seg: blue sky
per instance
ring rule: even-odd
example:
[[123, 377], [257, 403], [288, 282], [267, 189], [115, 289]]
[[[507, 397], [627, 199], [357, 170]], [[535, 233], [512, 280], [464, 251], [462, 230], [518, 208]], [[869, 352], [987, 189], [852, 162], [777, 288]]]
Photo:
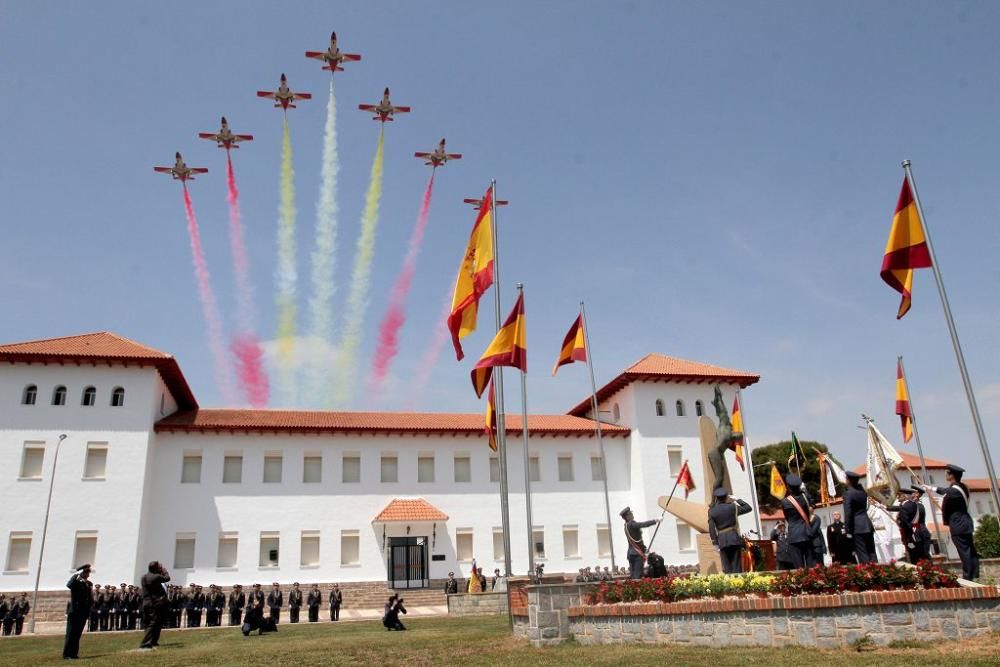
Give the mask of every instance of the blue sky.
[[[195, 136], [227, 115], [235, 131], [254, 133], [258, 139], [235, 154], [263, 339], [274, 337], [274, 280], [281, 114], [253, 95], [287, 73], [293, 88], [317, 95], [290, 114], [298, 196], [300, 312], [305, 312], [328, 76], [302, 52], [325, 48], [330, 30], [337, 30], [343, 48], [365, 58], [337, 76], [340, 171], [336, 329], [340, 324], [377, 127], [355, 107], [376, 100], [384, 86], [414, 111], [387, 128], [384, 195], [359, 378], [368, 377], [375, 331], [402, 259], [428, 173], [412, 155], [447, 136], [449, 148], [466, 156], [439, 172], [430, 222], [388, 391], [378, 405], [368, 405], [361, 391], [354, 407], [480, 411], [467, 380], [471, 359], [459, 365], [446, 349], [423, 396], [408, 396], [408, 382], [432, 335], [475, 215], [460, 199], [481, 194], [492, 177], [511, 206], [501, 212], [502, 296], [509, 309], [517, 280], [526, 283], [532, 412], [564, 412], [589, 391], [584, 367], [569, 367], [552, 380], [547, 372], [581, 299], [587, 300], [599, 383], [650, 351], [760, 372], [763, 380], [744, 395], [747, 427], [757, 445], [797, 433], [828, 443], [847, 464], [861, 463], [864, 443], [858, 414], [868, 412], [898, 442], [893, 406], [896, 355], [905, 356], [925, 451], [982, 473], [983, 467], [931, 273], [917, 274], [913, 311], [897, 323], [898, 297], [877, 276], [906, 157], [911, 158], [989, 437], [1000, 441], [1000, 361], [993, 345], [997, 322], [1000, 166], [992, 159], [1000, 138], [999, 5], [989, 3], [869, 2], [822, 3], [512, 2], [334, 3], [71, 3], [0, 2], [0, 61], [7, 92], [0, 113], [4, 149], [0, 155], [0, 279], [5, 287], [0, 340], [13, 341], [108, 329], [176, 354], [202, 405], [218, 405], [177, 185], [150, 170], [180, 150], [190, 164], [213, 170], [191, 186], [216, 290], [231, 332], [236, 306], [226, 224], [224, 154]], [[465, 346], [474, 359], [490, 338], [488, 318]]]

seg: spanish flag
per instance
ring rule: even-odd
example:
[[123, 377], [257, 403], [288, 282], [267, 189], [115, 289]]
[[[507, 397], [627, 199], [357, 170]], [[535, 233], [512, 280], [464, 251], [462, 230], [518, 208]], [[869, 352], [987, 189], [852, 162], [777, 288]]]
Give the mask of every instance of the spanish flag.
[[495, 399], [495, 391], [493, 382], [491, 377], [489, 388], [487, 406], [485, 416], [485, 431], [488, 436], [489, 448], [495, 452], [498, 448], [497, 443], [497, 417]]
[[582, 313], [575, 321], [564, 339], [559, 356], [552, 370], [552, 375], [555, 376], [559, 367], [578, 361], [587, 361], [587, 351]]
[[685, 460], [677, 476], [677, 485], [683, 487], [685, 491], [685, 498], [686, 500], [690, 492], [696, 488], [694, 481], [688, 466], [687, 460]]
[[770, 477], [770, 494], [781, 501], [787, 494], [787, 488], [783, 479], [775, 464], [772, 462]]
[[909, 182], [905, 177], [902, 186], [884, 256], [880, 275], [885, 282], [902, 295], [896, 319], [902, 318], [911, 307], [911, 294], [914, 269], [931, 267], [932, 263], [924, 232], [923, 225], [913, 197]]
[[517, 368], [523, 372], [527, 372], [526, 332], [523, 293], [518, 299], [504, 324], [471, 372], [471, 378], [477, 397], [481, 397], [491, 378], [493, 366], [509, 366]]
[[910, 404], [901, 362], [897, 361], [897, 368], [896, 395], [896, 414], [900, 417], [904, 443], [909, 442], [913, 435], [913, 422]]
[[493, 283], [493, 269], [494, 255], [492, 221], [492, 208], [493, 190], [491, 186], [485, 194], [459, 270], [454, 292], [451, 311], [447, 321], [458, 360], [462, 360], [464, 356], [460, 340], [471, 333], [476, 329], [477, 315], [479, 299]]
[[[742, 419], [741, 408], [739, 401], [739, 396], [734, 397], [734, 402], [731, 414], [731, 421], [733, 433], [744, 434]], [[735, 443], [734, 453], [737, 461], [739, 463], [741, 470], [745, 471], [744, 454], [745, 440], [741, 436]]]

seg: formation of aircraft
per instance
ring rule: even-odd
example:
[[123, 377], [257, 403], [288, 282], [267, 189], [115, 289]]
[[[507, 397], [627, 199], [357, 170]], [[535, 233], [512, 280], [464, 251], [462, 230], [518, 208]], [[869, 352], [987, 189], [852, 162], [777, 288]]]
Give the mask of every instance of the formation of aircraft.
[[244, 141], [253, 141], [253, 135], [237, 134], [233, 134], [228, 125], [227, 120], [224, 115], [221, 119], [221, 125], [220, 130], [216, 133], [199, 133], [199, 138], [210, 140], [217, 142], [217, 147], [224, 148], [228, 151], [232, 148], [239, 148], [238, 143]]
[[183, 160], [181, 153], [177, 152], [175, 155], [175, 164], [171, 167], [167, 167], [157, 166], [153, 168], [155, 172], [170, 174], [174, 180], [186, 181], [190, 180], [194, 180], [194, 174], [202, 174], [208, 172], [208, 168], [188, 167]]
[[300, 99], [307, 100], [313, 98], [310, 93], [293, 92], [288, 88], [286, 75], [282, 73], [278, 90], [274, 91], [257, 91], [257, 97], [273, 99], [275, 108], [280, 107], [287, 111], [288, 108], [296, 108], [295, 101]]
[[389, 88], [386, 86], [381, 101], [375, 105], [360, 104], [358, 108], [363, 111], [374, 113], [373, 120], [378, 120], [382, 122], [390, 121], [394, 120], [393, 115], [397, 113], [408, 113], [412, 109], [408, 106], [394, 106], [391, 102], [389, 97], [390, 93]]
[[361, 61], [361, 55], [344, 53], [337, 47], [337, 37], [336, 32], [331, 32], [330, 47], [325, 52], [309, 51], [305, 51], [305, 57], [313, 59], [322, 60], [325, 64], [321, 69], [331, 71], [331, 75], [336, 71], [344, 71], [341, 63], [352, 61]]
[[443, 165], [450, 160], [457, 160], [462, 158], [461, 154], [445, 152], [445, 139], [442, 138], [437, 148], [432, 153], [418, 152], [414, 153], [415, 157], [426, 160], [425, 165], [430, 165], [436, 168]]

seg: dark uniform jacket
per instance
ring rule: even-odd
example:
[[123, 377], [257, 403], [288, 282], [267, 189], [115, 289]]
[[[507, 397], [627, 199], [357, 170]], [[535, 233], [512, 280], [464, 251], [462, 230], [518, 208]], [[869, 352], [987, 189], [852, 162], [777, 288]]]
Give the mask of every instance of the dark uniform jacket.
[[230, 593], [228, 600], [228, 608], [231, 610], [242, 610], [246, 603], [246, 597], [243, 592], [237, 593], [234, 591]]
[[293, 590], [289, 594], [289, 607], [295, 609], [299, 609], [302, 605], [303, 597], [302, 590]]
[[449, 579], [445, 581], [445, 586], [444, 590], [446, 594], [458, 594], [458, 583], [456, 579]]
[[216, 591], [211, 597], [209, 601], [211, 607], [213, 607], [216, 611], [221, 612], [225, 608], [226, 600], [225, 595], [220, 591]]
[[844, 494], [844, 502], [843, 507], [845, 528], [848, 534], [864, 534], [874, 532], [874, 527], [867, 513], [868, 503], [868, 496], [861, 487], [849, 487]]
[[752, 507], [743, 500], [736, 500], [736, 503], [718, 503], [708, 510], [709, 533], [713, 544], [721, 548], [743, 546], [743, 539], [739, 532], [738, 516], [752, 512]]
[[[787, 496], [781, 501], [781, 505], [787, 526], [787, 540], [789, 544], [811, 543], [812, 539], [810, 526], [807, 522], [811, 514], [811, 508], [802, 493]], [[801, 515], [792, 502], [793, 497], [806, 516], [806, 520]]]
[[968, 487], [960, 482], [948, 487], [936, 487], [936, 492], [943, 495], [942, 504], [943, 523], [949, 526], [952, 535], [972, 535], [974, 530], [974, 524], [968, 510]]
[[196, 592], [186, 596], [186, 609], [194, 611], [199, 611], [205, 607], [205, 597], [203, 593]]
[[646, 549], [642, 539], [642, 529], [656, 524], [656, 520], [650, 520], [643, 522], [633, 520], [625, 523], [625, 528], [629, 545], [627, 555], [638, 555], [644, 558], [646, 554]]
[[331, 591], [328, 595], [328, 600], [330, 608], [336, 608], [341, 606], [343, 597], [342, 591], [338, 589], [335, 591]]
[[907, 500], [900, 505], [894, 505], [886, 508], [890, 511], [897, 512], [896, 522], [899, 527], [904, 545], [913, 542], [924, 542], [930, 540], [930, 534], [925, 523], [926, 511], [922, 504], [911, 500]]
[[89, 581], [80, 578], [78, 573], [75, 573], [67, 583], [67, 588], [70, 589], [71, 597], [68, 611], [71, 616], [80, 617], [90, 616], [89, 615], [93, 601], [91, 585]]
[[307, 603], [310, 608], [315, 607], [319, 607], [322, 603], [322, 595], [320, 591], [310, 591], [308, 596]]
[[283, 603], [283, 594], [279, 589], [278, 593], [273, 591], [268, 594], [267, 599], [267, 606], [270, 608], [278, 608], [282, 607]]

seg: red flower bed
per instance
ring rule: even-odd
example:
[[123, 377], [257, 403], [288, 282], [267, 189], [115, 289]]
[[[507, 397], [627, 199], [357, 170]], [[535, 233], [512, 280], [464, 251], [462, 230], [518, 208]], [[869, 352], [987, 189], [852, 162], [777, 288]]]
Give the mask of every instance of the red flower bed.
[[835, 594], [847, 591], [913, 590], [919, 588], [952, 588], [958, 586], [957, 579], [930, 561], [923, 561], [915, 568], [897, 567], [894, 562], [853, 565], [816, 566], [812, 568], [780, 572], [771, 591], [784, 595]]

